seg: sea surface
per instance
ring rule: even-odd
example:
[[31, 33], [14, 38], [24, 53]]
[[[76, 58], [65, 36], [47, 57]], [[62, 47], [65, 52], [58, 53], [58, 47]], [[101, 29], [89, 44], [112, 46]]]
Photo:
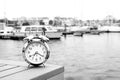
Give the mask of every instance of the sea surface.
[[[120, 80], [120, 33], [103, 33], [99, 35], [95, 35], [87, 34], [83, 35], [83, 37], [78, 36], [68, 35], [66, 37], [62, 36], [60, 40], [50, 40], [48, 43], [51, 52], [50, 57], [46, 63], [61, 65], [63, 65], [65, 68], [65, 76], [64, 74], [65, 80]], [[13, 60], [24, 61], [22, 56], [22, 52], [23, 42], [22, 40], [16, 41], [18, 40], [0, 40], [0, 59], [6, 59]]]

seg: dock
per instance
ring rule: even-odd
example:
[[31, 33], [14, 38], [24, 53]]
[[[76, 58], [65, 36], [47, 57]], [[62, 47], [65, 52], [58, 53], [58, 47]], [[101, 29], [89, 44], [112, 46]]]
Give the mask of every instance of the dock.
[[[21, 35], [0, 35], [0, 39], [4, 39], [17, 40], [22, 40], [27, 36]], [[60, 40], [60, 37], [56, 37], [58, 38], [48, 38], [51, 40]]]
[[55, 65], [49, 64], [45, 64], [45, 67], [41, 65], [40, 67], [28, 67], [28, 64], [25, 62], [18, 61], [4, 60], [0, 60], [0, 80], [64, 80], [64, 67], [62, 66]]

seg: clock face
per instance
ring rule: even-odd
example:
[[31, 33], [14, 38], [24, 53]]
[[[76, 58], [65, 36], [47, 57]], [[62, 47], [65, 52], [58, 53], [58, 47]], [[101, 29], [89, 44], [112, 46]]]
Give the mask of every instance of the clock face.
[[44, 62], [45, 60], [45, 58], [47, 54], [47, 49], [44, 44], [42, 44], [38, 42], [33, 42], [29, 44], [25, 50], [24, 55], [24, 56], [27, 61], [28, 62], [32, 64], [40, 64]]

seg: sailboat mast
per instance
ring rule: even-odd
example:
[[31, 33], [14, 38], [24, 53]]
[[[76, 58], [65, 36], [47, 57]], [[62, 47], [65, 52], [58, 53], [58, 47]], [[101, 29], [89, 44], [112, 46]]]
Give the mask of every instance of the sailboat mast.
[[7, 21], [6, 14], [6, 0], [4, 0], [4, 17], [5, 25], [7, 25]]

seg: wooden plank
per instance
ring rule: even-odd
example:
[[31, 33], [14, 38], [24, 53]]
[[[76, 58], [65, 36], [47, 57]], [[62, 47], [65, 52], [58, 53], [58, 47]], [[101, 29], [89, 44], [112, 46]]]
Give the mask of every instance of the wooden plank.
[[[45, 64], [45, 67], [36, 67], [28, 68], [28, 64], [26, 64], [26, 62], [13, 61], [5, 60], [0, 60], [0, 64], [3, 63], [8, 63], [10, 67], [11, 66], [16, 66], [16, 67], [8, 69], [4, 71], [0, 72], [0, 80], [10, 80], [8, 79], [13, 80], [46, 80], [53, 77], [58, 75], [64, 72], [64, 67], [56, 65]], [[61, 78], [61, 80], [65, 80], [63, 79]]]
[[0, 67], [6, 66], [8, 64], [0, 64]]
[[1, 78], [3, 78], [17, 73], [27, 70], [27, 68], [25, 67], [14, 67], [16, 68], [9, 69], [5, 71], [1, 72], [0, 71], [0, 80], [1, 80]]
[[63, 73], [64, 69], [65, 68], [58, 66], [53, 66], [55, 65], [51, 66], [47, 66], [44, 68], [39, 68], [41, 67], [36, 68], [32, 68], [27, 70], [21, 71], [23, 72], [17, 72], [19, 73], [8, 76], [5, 77], [0, 79], [1, 80], [7, 80], [11, 79], [12, 80], [46, 80], [52, 77], [57, 75], [58, 74]]
[[12, 65], [16, 66], [14, 65], [19, 66], [28, 66], [28, 64], [26, 62], [18, 61], [6, 60], [0, 60], [0, 64], [4, 64], [2, 63]]
[[0, 67], [0, 72], [11, 69], [18, 67], [18, 66], [9, 65], [5, 65], [5, 66]]

